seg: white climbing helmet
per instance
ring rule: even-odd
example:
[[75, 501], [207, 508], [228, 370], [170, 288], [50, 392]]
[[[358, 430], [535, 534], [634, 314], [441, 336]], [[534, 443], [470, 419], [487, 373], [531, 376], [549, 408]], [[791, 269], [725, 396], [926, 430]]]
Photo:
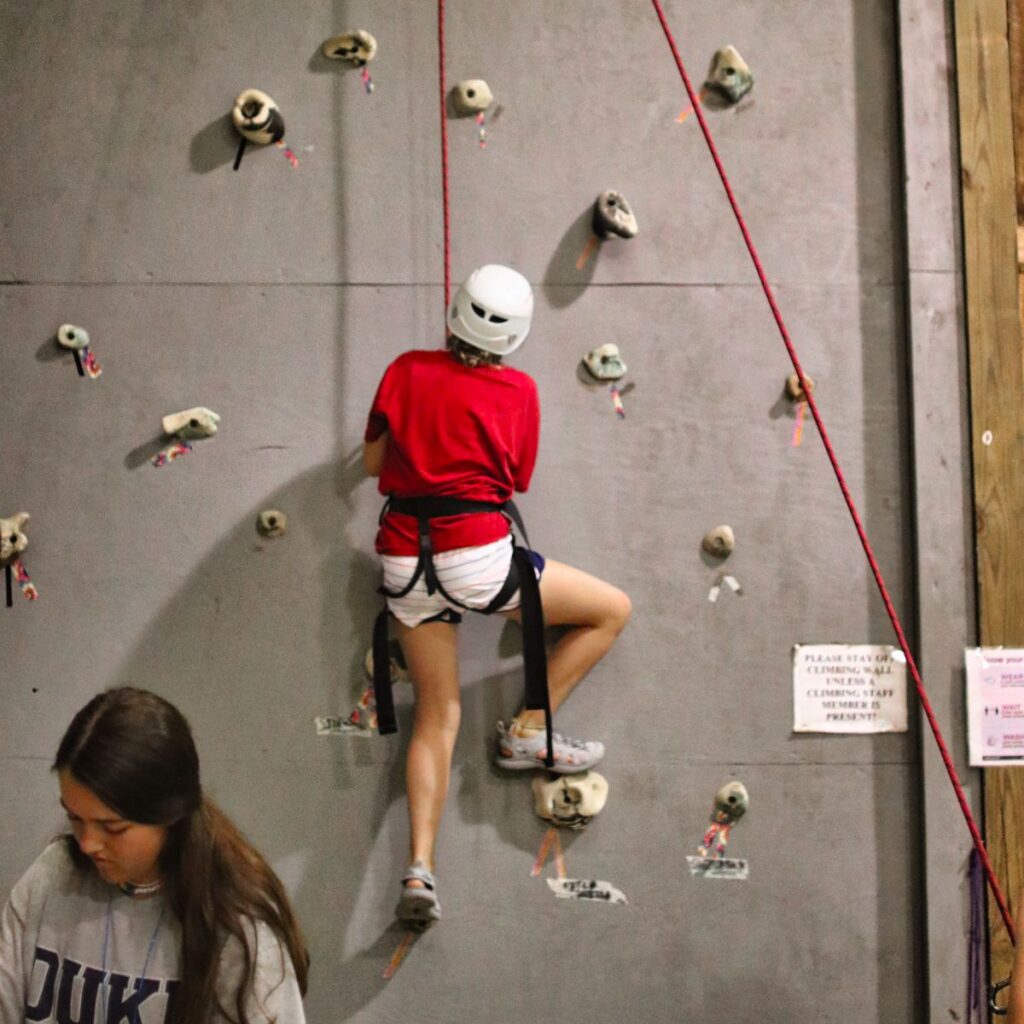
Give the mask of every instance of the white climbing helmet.
[[459, 288], [449, 310], [448, 325], [452, 334], [471, 345], [490, 353], [502, 356], [508, 355], [521, 345], [529, 332], [534, 304], [531, 286], [524, 276], [509, 267], [491, 264], [473, 271]]

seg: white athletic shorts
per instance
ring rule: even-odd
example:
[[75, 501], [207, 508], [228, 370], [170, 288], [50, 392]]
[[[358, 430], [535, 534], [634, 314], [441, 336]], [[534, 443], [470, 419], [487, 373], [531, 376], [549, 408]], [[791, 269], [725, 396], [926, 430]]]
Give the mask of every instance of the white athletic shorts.
[[[465, 608], [480, 611], [486, 608], [502, 588], [508, 576], [512, 557], [513, 541], [511, 535], [486, 545], [455, 549], [435, 554], [432, 562], [441, 585], [459, 604], [451, 603], [440, 591], [428, 595], [425, 577], [421, 576], [411, 591], [402, 598], [386, 598], [389, 611], [406, 626], [414, 627], [431, 619], [458, 623]], [[418, 560], [416, 556], [381, 555], [385, 589], [397, 592], [405, 588], [414, 574]], [[510, 600], [497, 611], [512, 611], [520, 606], [520, 593], [518, 588]], [[544, 559], [531, 551], [538, 580], [543, 570]]]

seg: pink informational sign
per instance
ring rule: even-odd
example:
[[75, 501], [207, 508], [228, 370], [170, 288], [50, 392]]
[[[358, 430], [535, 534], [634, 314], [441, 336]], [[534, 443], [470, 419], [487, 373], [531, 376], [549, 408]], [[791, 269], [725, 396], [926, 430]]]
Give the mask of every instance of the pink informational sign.
[[970, 765], [978, 767], [1024, 765], [1024, 649], [1002, 648], [967, 648], [965, 655], [967, 690], [968, 732]]

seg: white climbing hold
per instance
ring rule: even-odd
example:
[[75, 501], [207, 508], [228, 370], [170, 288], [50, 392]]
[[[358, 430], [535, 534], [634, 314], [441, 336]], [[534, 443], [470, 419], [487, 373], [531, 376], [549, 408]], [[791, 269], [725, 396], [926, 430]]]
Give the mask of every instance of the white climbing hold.
[[84, 329], [71, 324], [63, 324], [57, 331], [57, 341], [64, 348], [75, 351], [81, 351], [89, 346], [90, 340], [88, 332]]
[[6, 564], [10, 560], [25, 550], [28, 545], [28, 539], [23, 530], [24, 525], [29, 521], [30, 515], [26, 512], [19, 512], [12, 516], [4, 518], [0, 517], [0, 565]]
[[453, 101], [456, 111], [462, 115], [469, 115], [486, 111], [495, 98], [485, 80], [465, 80], [457, 84], [453, 91]]
[[609, 787], [607, 780], [597, 772], [592, 771], [578, 774], [565, 775], [548, 782], [542, 777], [535, 777], [532, 783], [535, 813], [541, 818], [557, 826], [578, 830], [586, 826], [606, 805]]
[[195, 407], [177, 413], [164, 416], [162, 422], [162, 428], [166, 434], [176, 436], [182, 439], [190, 439], [210, 437], [216, 434], [221, 417], [216, 413], [204, 407]]
[[324, 42], [321, 49], [324, 56], [330, 59], [342, 60], [357, 67], [362, 67], [374, 59], [377, 51], [377, 42], [374, 36], [365, 30], [357, 30], [331, 37]]
[[278, 538], [283, 536], [287, 529], [287, 515], [279, 510], [271, 509], [260, 512], [257, 521], [257, 529], [260, 534], [269, 538]]
[[602, 381], [611, 381], [620, 379], [627, 371], [627, 367], [622, 359], [618, 346], [613, 343], [608, 343], [589, 352], [583, 358], [583, 364], [587, 371], [596, 379]]
[[283, 138], [285, 131], [283, 116], [277, 105], [269, 95], [257, 89], [247, 89], [237, 97], [231, 111], [232, 120], [235, 127], [246, 140], [261, 145], [267, 145], [278, 141]]

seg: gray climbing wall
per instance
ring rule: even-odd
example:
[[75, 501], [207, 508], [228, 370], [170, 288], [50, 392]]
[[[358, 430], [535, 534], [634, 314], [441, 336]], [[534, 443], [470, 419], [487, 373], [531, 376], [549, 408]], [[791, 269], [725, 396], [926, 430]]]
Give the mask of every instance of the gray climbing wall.
[[[100, 688], [130, 682], [169, 696], [193, 721], [208, 788], [270, 858], [290, 889], [313, 949], [309, 1020], [621, 1020], [908, 1022], [917, 1019], [924, 974], [917, 736], [792, 736], [790, 650], [794, 642], [890, 643], [891, 633], [813, 426], [797, 448], [781, 386], [790, 368], [692, 115], [652, 9], [644, 2], [448, 4], [449, 81], [484, 75], [500, 103], [481, 151], [472, 120], [451, 123], [454, 276], [488, 260], [514, 264], [536, 284], [535, 332], [514, 362], [538, 379], [543, 407], [542, 455], [524, 508], [537, 549], [618, 583], [634, 598], [634, 622], [560, 716], [568, 732], [607, 740], [610, 805], [589, 831], [565, 841], [569, 874], [611, 880], [629, 896], [626, 908], [557, 902], [529, 872], [543, 831], [531, 812], [528, 778], [503, 776], [490, 766], [493, 722], [514, 710], [520, 690], [517, 634], [497, 621], [471, 620], [462, 629], [464, 718], [439, 856], [445, 921], [418, 943], [392, 982], [379, 977], [399, 938], [390, 923], [406, 846], [402, 756], [410, 694], [400, 691], [400, 738], [317, 738], [312, 717], [347, 712], [364, 686], [360, 667], [378, 604], [372, 543], [379, 498], [358, 460], [365, 414], [381, 371], [402, 350], [441, 342], [443, 295], [434, 5], [421, 0], [142, 2], [138, 0], [9, 0], [0, 7], [0, 86], [6, 109], [1, 163], [0, 326], [4, 357], [0, 427], [0, 513], [32, 512], [27, 564], [42, 597], [0, 611], [4, 683], [0, 719], [0, 886], [6, 892], [61, 820], [48, 764], [71, 714]], [[911, 459], [895, 3], [879, 0], [692, 5], [666, 5], [691, 74], [699, 80], [718, 45], [736, 44], [757, 77], [752, 103], [708, 117], [901, 611], [913, 622]], [[753, 801], [729, 848], [752, 863], [749, 882], [697, 882], [686, 873], [717, 787], [737, 777]], [[281, 104], [299, 169], [278, 151], [249, 149], [237, 174], [227, 108], [246, 86], [265, 89]], [[162, 415], [199, 403], [223, 415], [219, 436], [159, 471], [148, 464]], [[623, 190], [640, 217], [640, 239], [606, 245], [579, 271], [593, 197], [607, 186]], [[626, 421], [576, 376], [582, 352], [617, 341], [631, 367]], [[377, 34], [376, 92], [318, 53], [326, 36], [359, 25]], [[697, 550], [703, 531], [727, 520], [739, 538], [730, 566], [744, 593], [706, 600], [717, 571]], [[49, 339], [64, 320], [88, 327], [105, 376], [83, 381]], [[253, 520], [267, 506], [290, 514], [287, 539], [258, 539]]]

